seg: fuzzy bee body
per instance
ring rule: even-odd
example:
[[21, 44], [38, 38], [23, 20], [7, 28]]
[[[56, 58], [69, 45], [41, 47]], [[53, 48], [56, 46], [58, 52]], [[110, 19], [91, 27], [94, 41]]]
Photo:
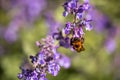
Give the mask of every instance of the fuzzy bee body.
[[78, 52], [84, 51], [85, 50], [83, 46], [84, 40], [84, 38], [74, 37], [73, 39], [72, 37], [70, 43], [74, 50], [76, 50]]

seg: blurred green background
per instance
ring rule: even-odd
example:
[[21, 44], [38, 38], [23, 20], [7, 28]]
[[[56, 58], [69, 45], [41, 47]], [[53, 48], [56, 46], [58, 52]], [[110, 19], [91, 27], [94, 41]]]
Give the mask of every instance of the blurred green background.
[[[85, 41], [84, 45], [86, 50], [80, 53], [74, 53], [74, 57], [72, 53], [69, 49], [60, 48], [59, 51], [60, 52], [70, 57], [71, 59], [71, 67], [68, 69], [61, 68], [60, 72], [59, 73], [56, 77], [54, 77], [50, 75], [47, 76], [48, 80], [120, 80], [120, 22], [120, 0], [90, 0], [90, 4], [91, 4], [93, 8], [97, 13], [92, 13], [97, 15], [98, 16], [92, 15], [96, 17], [98, 22], [97, 21], [96, 25], [93, 18], [93, 30], [91, 31], [84, 31], [85, 33]], [[65, 1], [66, 0], [45, 0], [45, 2], [44, 3], [40, 2], [40, 5], [44, 4], [45, 5], [39, 7], [43, 9], [42, 10], [35, 13], [34, 9], [29, 9], [34, 12], [30, 14], [28, 13], [27, 12], [26, 16], [24, 12], [19, 13], [24, 9], [25, 13], [26, 12], [24, 1], [25, 0], [0, 0], [0, 80], [17, 80], [17, 75], [20, 71], [19, 67], [21, 64], [24, 58], [27, 58], [30, 54], [34, 55], [37, 53], [38, 49], [35, 45], [35, 41], [40, 40], [40, 39], [45, 37], [49, 31], [49, 30], [52, 26], [49, 27], [46, 22], [47, 21], [45, 15], [51, 13], [52, 13], [50, 20], [52, 21], [53, 19], [53, 24], [57, 22], [61, 24], [61, 28], [64, 27], [65, 22], [67, 21], [71, 21], [71, 19], [69, 16], [65, 18], [62, 15], [63, 10], [62, 5]], [[26, 7], [28, 7], [32, 6], [34, 4], [34, 0], [33, 1], [33, 3], [29, 3], [29, 0], [27, 0], [30, 5]], [[6, 34], [7, 30], [12, 34], [7, 33]], [[108, 20], [105, 23], [104, 20]], [[16, 37], [14, 39], [14, 36], [18, 36]], [[101, 20], [101, 16], [102, 14], [102, 18]], [[18, 19], [17, 21], [16, 23], [16, 19]], [[14, 30], [14, 34], [12, 33]], [[101, 24], [102, 26], [98, 25]], [[9, 26], [12, 25], [12, 27]], [[22, 1], [24, 2], [19, 2]], [[23, 14], [24, 16], [21, 15]], [[15, 18], [18, 17], [20, 18]]]

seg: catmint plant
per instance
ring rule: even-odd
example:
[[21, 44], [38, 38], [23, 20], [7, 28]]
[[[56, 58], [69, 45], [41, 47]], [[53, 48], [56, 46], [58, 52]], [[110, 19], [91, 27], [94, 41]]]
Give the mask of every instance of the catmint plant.
[[89, 6], [88, 0], [84, 0], [83, 4], [79, 4], [78, 1], [79, 0], [70, 0], [66, 1], [63, 5], [64, 10], [63, 15], [64, 17], [69, 16], [70, 13], [74, 18], [73, 17], [73, 22], [66, 22], [65, 26], [62, 30], [61, 32], [55, 33], [53, 35], [55, 39], [59, 40], [59, 45], [64, 47], [67, 48], [71, 48], [71, 49], [76, 51], [79, 52], [85, 50], [83, 46], [84, 40], [84, 33], [83, 29], [85, 28], [88, 32], [89, 31], [92, 29], [91, 21], [92, 21], [90, 14], [88, 14], [88, 10], [90, 9], [90, 4]]
[[[68, 68], [70, 67], [70, 59], [66, 56], [58, 52], [57, 53], [57, 49], [61, 46], [65, 48], [70, 48], [72, 50], [79, 52], [84, 50], [83, 44], [84, 42], [84, 36], [83, 28], [84, 28], [89, 31], [92, 29], [91, 23], [91, 17], [87, 12], [90, 7], [89, 3], [88, 5], [88, 0], [84, 0], [84, 3], [79, 5], [78, 0], [70, 0], [66, 2], [63, 5], [64, 10], [63, 15], [65, 17], [72, 13], [73, 17], [74, 15], [73, 22], [66, 22], [65, 26], [61, 31], [55, 32], [50, 35], [46, 36], [47, 37], [40, 40], [41, 41], [36, 41], [36, 46], [40, 48], [37, 54], [34, 56], [31, 55], [29, 58], [30, 58], [31, 63], [32, 64], [28, 65], [32, 67], [20, 67], [21, 71], [22, 72], [18, 74], [18, 78], [21, 80], [47, 80], [46, 76], [47, 74], [51, 74], [53, 76], [57, 76], [58, 72], [59, 72], [61, 67]], [[59, 43], [60, 44], [55, 44], [55, 41], [58, 41]]]

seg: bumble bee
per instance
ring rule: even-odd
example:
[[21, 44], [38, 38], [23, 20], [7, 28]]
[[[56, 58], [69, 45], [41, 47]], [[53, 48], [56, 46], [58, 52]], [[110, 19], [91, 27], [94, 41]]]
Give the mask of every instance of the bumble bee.
[[71, 39], [70, 44], [73, 48], [75, 50], [78, 52], [84, 51], [85, 50], [84, 46], [83, 48], [84, 38], [74, 37], [72, 38]]

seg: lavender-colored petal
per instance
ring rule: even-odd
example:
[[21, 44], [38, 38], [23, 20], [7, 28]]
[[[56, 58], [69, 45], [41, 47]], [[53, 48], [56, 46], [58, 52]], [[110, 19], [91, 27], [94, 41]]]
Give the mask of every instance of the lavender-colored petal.
[[77, 13], [76, 16], [76, 18], [80, 20], [82, 18], [82, 14], [81, 13]]
[[70, 64], [70, 59], [67, 57], [62, 55], [60, 59], [59, 60], [60, 67], [61, 66], [65, 68], [69, 68], [71, 63]]
[[84, 34], [83, 30], [80, 26], [78, 33], [80, 35]]
[[87, 14], [85, 19], [87, 20], [85, 21], [92, 21], [92, 16], [89, 14]]
[[92, 25], [88, 22], [86, 22], [85, 29], [89, 31], [93, 30], [92, 29]]
[[23, 75], [20, 73], [19, 72], [17, 77], [20, 79], [22, 79]]
[[63, 15], [65, 18], [68, 14], [68, 12], [66, 11], [65, 12], [64, 10]]
[[74, 0], [68, 3], [68, 7], [73, 8], [73, 10], [76, 6], [76, 2]]
[[87, 3], [83, 3], [85, 4], [83, 6], [84, 10], [88, 10], [90, 7], [91, 6]]
[[54, 59], [57, 59], [55, 60], [59, 59], [60, 55], [61, 54], [55, 53], [54, 55]]
[[50, 65], [48, 65], [48, 73], [53, 74], [51, 75], [56, 76], [57, 75], [59, 70], [57, 69], [58, 65], [52, 64]]
[[83, 5], [80, 5], [78, 9], [78, 13], [83, 13], [84, 10]]
[[59, 45], [63, 47], [68, 48], [70, 47], [70, 39], [66, 37], [67, 38], [64, 38], [59, 41]]
[[67, 22], [65, 26], [65, 28], [69, 29], [71, 27], [71, 23], [69, 22]]

